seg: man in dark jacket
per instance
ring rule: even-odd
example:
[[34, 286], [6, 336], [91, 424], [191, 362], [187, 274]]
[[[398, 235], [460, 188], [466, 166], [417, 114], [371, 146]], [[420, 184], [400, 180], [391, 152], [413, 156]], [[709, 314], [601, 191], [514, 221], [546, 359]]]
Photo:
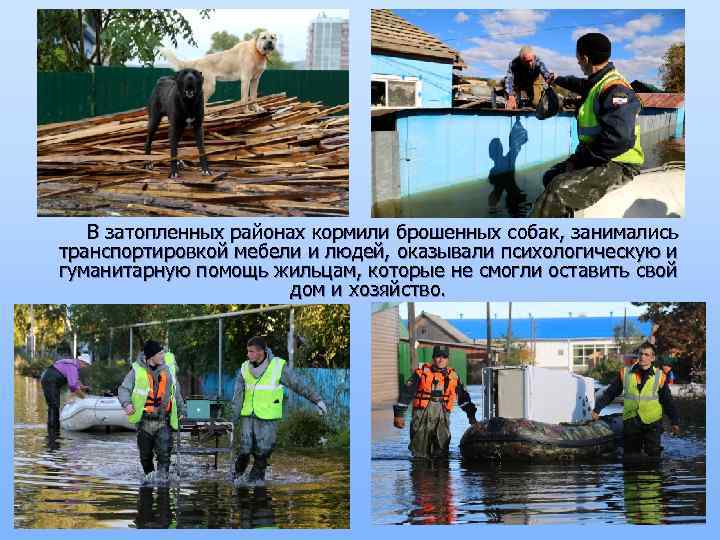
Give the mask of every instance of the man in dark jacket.
[[433, 349], [433, 364], [425, 364], [416, 369], [412, 376], [401, 389], [400, 401], [394, 406], [394, 426], [401, 429], [405, 426], [404, 415], [411, 401], [413, 406], [409, 448], [415, 458], [433, 458], [446, 457], [449, 451], [450, 435], [450, 413], [455, 402], [466, 414], [471, 425], [477, 422], [475, 418], [476, 408], [454, 370], [448, 366], [449, 352], [447, 347], [436, 345]]
[[527, 106], [537, 106], [542, 92], [542, 78], [549, 84], [554, 80], [554, 74], [549, 72], [543, 61], [537, 57], [532, 48], [527, 45], [520, 49], [518, 56], [510, 62], [505, 78], [504, 84], [507, 95], [506, 109], [517, 109], [523, 91], [527, 97]]
[[592, 206], [610, 190], [631, 180], [644, 162], [644, 156], [640, 141], [638, 118], [641, 108], [640, 102], [630, 85], [610, 61], [611, 43], [607, 37], [598, 33], [588, 33], [579, 38], [576, 47], [576, 57], [586, 79], [569, 76], [555, 78], [553, 83], [581, 95], [582, 102], [577, 115], [579, 144], [571, 157], [554, 166], [545, 173], [543, 180], [545, 191], [535, 203], [533, 217], [572, 217], [574, 211]]
[[619, 372], [618, 376], [597, 401], [592, 414], [593, 420], [598, 420], [600, 411], [622, 393], [624, 397], [623, 423], [624, 455], [637, 454], [643, 450], [648, 457], [659, 457], [662, 450], [661, 435], [663, 430], [662, 419], [663, 413], [669, 417], [673, 434], [679, 434], [679, 425], [677, 413], [665, 374], [662, 369], [652, 366], [655, 359], [655, 347], [647, 341], [639, 347], [639, 361], [631, 367], [625, 367]]

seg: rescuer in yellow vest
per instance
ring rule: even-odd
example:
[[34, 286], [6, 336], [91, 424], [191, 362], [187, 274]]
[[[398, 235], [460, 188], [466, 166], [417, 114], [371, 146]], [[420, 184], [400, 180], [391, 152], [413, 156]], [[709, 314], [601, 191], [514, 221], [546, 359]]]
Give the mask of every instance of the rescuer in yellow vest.
[[236, 381], [233, 399], [234, 419], [239, 422], [239, 432], [237, 454], [235, 465], [235, 480], [241, 478], [250, 462], [250, 455], [254, 456], [253, 466], [247, 478], [247, 482], [260, 482], [264, 480], [269, 457], [274, 448], [277, 436], [278, 421], [283, 417], [284, 386], [286, 386], [315, 404], [321, 416], [327, 414], [327, 408], [317, 391], [302, 380], [294, 370], [289, 367], [284, 359], [274, 356], [262, 337], [252, 337], [247, 344], [247, 359], [242, 365]]
[[535, 203], [532, 217], [573, 217], [574, 211], [591, 206], [601, 199], [608, 191], [628, 182], [638, 173], [645, 159], [640, 141], [640, 130], [638, 120], [641, 104], [630, 84], [616, 69], [613, 63], [609, 61], [611, 53], [611, 42], [605, 35], [598, 33], [588, 33], [578, 39], [576, 45], [576, 55], [579, 66], [587, 78], [568, 76], [555, 78], [552, 83], [581, 95], [582, 103], [577, 114], [577, 123], [579, 143], [572, 156], [548, 170], [543, 177], [544, 192]]
[[137, 442], [143, 471], [147, 475], [155, 470], [153, 455], [157, 457], [158, 470], [167, 478], [173, 445], [173, 430], [178, 430], [180, 418], [184, 415], [185, 405], [176, 376], [177, 368], [174, 355], [165, 351], [157, 341], [149, 340], [143, 345], [144, 359], [134, 362], [131, 370], [125, 377], [118, 390], [118, 398], [128, 417], [129, 423], [137, 425]]
[[622, 393], [624, 401], [623, 410], [623, 434], [625, 455], [637, 454], [643, 451], [648, 457], [659, 457], [662, 451], [661, 436], [663, 429], [662, 418], [664, 413], [670, 418], [672, 433], [676, 436], [679, 432], [678, 417], [666, 377], [662, 369], [652, 366], [655, 359], [655, 346], [646, 341], [639, 348], [639, 360], [632, 366], [621, 369], [616, 379], [601, 396], [597, 401], [592, 414], [593, 420], [598, 420], [600, 411]]

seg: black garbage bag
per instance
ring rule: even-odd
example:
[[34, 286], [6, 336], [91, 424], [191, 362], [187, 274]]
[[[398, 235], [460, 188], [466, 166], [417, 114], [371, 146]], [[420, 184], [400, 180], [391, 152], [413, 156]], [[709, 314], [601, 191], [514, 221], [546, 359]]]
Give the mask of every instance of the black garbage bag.
[[559, 97], [552, 87], [549, 86], [544, 89], [536, 109], [535, 114], [536, 118], [543, 120], [554, 116], [558, 113], [560, 108]]

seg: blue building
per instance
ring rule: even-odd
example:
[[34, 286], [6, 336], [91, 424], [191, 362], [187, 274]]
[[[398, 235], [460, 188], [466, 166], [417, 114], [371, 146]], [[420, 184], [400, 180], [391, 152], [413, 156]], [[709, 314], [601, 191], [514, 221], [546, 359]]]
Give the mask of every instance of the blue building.
[[[652, 323], [640, 321], [639, 317], [593, 317], [578, 316], [555, 318], [513, 318], [511, 327], [508, 319], [491, 319], [491, 337], [496, 343], [507, 338], [509, 332], [514, 346], [526, 349], [535, 366], [580, 372], [584, 372], [598, 363], [620, 354], [619, 338], [624, 333], [633, 341], [641, 341], [652, 335]], [[423, 312], [416, 320], [416, 334], [418, 339], [428, 338], [458, 345], [470, 343], [483, 345], [488, 337], [486, 319], [445, 319]]]
[[371, 14], [371, 104], [373, 109], [440, 108], [452, 106], [453, 67], [461, 69], [464, 65], [457, 52], [432, 35], [411, 24], [388, 9], [373, 9]]

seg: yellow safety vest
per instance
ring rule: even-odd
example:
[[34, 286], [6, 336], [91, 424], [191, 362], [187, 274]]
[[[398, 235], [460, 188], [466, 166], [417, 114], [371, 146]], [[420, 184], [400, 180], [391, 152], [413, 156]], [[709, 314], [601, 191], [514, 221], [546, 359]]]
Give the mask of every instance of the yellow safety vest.
[[[615, 70], [611, 70], [594, 85], [578, 110], [577, 120], [579, 141], [584, 144], [590, 144], [602, 130], [597, 117], [600, 108], [599, 96], [603, 90], [614, 83], [631, 89], [631, 85]], [[641, 146], [640, 126], [636, 117], [635, 128], [635, 143], [633, 147], [622, 154], [613, 158], [612, 161], [636, 165], [642, 165], [644, 161], [644, 153]]]
[[[148, 371], [144, 366], [136, 362], [132, 364], [135, 375], [135, 381], [132, 396], [132, 403], [134, 410], [133, 414], [129, 416], [128, 421], [132, 424], [138, 424], [142, 418], [148, 394], [150, 390], [148, 382]], [[173, 379], [173, 383], [170, 388], [171, 403], [170, 418], [170, 424], [173, 430], [178, 430], [179, 425], [175, 395], [175, 387], [176, 381], [175, 377], [176, 369], [176, 365], [174, 357], [171, 353], [166, 353], [165, 359]], [[167, 363], [169, 354], [171, 363]]]
[[624, 402], [623, 419], [626, 420], [639, 416], [641, 420], [644, 424], [650, 424], [662, 419], [663, 411], [662, 407], [659, 401], [659, 391], [665, 379], [664, 375], [660, 369], [655, 369], [655, 373], [652, 379], [648, 378], [643, 386], [641, 391], [638, 391], [637, 384], [637, 378], [630, 368], [626, 367], [623, 371], [624, 396]]
[[240, 416], [250, 416], [254, 414], [258, 418], [266, 420], [274, 420], [282, 418], [282, 403], [284, 396], [284, 390], [280, 382], [285, 360], [275, 356], [269, 363], [259, 380], [251, 373], [249, 361], [245, 361], [241, 367], [241, 375], [244, 380], [244, 398]]

